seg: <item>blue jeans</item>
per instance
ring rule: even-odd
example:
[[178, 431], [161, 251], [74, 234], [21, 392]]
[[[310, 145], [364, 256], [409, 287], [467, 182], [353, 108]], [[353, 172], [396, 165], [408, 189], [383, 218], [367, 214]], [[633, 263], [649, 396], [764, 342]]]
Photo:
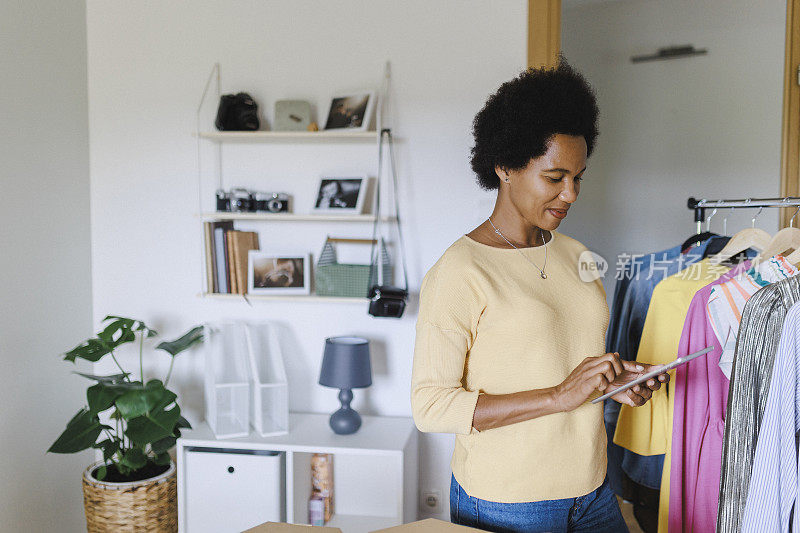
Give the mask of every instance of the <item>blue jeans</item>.
[[493, 502], [469, 496], [451, 473], [450, 504], [450, 522], [484, 530], [503, 533], [564, 532], [627, 533], [628, 529], [622, 517], [617, 500], [606, 479], [601, 487], [586, 495], [575, 498], [534, 502], [510, 503]]

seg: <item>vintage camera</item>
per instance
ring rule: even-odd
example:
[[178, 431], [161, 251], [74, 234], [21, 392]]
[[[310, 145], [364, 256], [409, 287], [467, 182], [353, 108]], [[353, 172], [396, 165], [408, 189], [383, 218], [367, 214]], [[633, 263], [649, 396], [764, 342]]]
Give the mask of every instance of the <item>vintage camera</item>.
[[222, 189], [216, 190], [216, 201], [217, 211], [240, 212], [253, 212], [260, 211], [276, 213], [289, 213], [290, 196], [286, 193], [270, 192], [261, 192], [249, 190], [245, 188], [239, 187], [226, 192]]
[[216, 211], [230, 211], [230, 193], [225, 191], [222, 189], [218, 189], [216, 192]]
[[243, 92], [236, 94], [229, 94], [221, 96], [215, 123], [216, 127], [221, 131], [254, 131], [259, 129], [260, 123], [258, 116], [258, 109], [257, 105], [250, 95]]
[[264, 211], [276, 213], [289, 213], [289, 195], [285, 193], [278, 193], [258, 192], [254, 194], [255, 210], [258, 211]]
[[240, 212], [250, 212], [255, 211], [255, 201], [252, 194], [248, 189], [242, 188], [234, 188], [227, 192], [222, 189], [216, 190], [216, 203], [217, 211]]
[[242, 188], [233, 188], [230, 193], [230, 211], [235, 212], [248, 212], [255, 211], [255, 203], [252, 194], [248, 189]]

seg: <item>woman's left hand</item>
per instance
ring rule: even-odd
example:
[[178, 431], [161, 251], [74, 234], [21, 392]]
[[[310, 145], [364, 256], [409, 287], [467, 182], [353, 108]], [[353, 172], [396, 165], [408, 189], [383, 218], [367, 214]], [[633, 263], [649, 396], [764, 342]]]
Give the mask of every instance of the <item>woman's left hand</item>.
[[[670, 379], [668, 374], [664, 373], [641, 384], [637, 384], [632, 388], [613, 396], [612, 399], [620, 403], [629, 405], [635, 407], [643, 405], [651, 398], [653, 392], [661, 388], [662, 383], [667, 383]], [[608, 389], [612, 390], [628, 383], [636, 379], [642, 375], [656, 369], [658, 365], [651, 365], [634, 361], [630, 361], [620, 360], [623, 367], [623, 372], [617, 375], [615, 380], [609, 385]]]

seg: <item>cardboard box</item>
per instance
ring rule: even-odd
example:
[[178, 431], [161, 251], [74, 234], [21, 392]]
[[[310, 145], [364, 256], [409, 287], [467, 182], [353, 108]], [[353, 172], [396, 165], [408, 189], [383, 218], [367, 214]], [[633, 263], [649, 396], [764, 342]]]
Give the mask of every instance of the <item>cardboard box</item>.
[[[373, 531], [369, 533], [468, 533], [482, 530], [452, 523], [432, 518]], [[247, 530], [242, 533], [347, 533], [336, 527], [326, 527], [295, 524], [268, 522]]]
[[270, 522], [265, 523], [247, 530], [242, 533], [343, 533], [340, 528], [315, 526], [300, 524], [294, 524]]
[[422, 520], [369, 532], [372, 533], [463, 533], [474, 532], [483, 530], [456, 524], [432, 518]]

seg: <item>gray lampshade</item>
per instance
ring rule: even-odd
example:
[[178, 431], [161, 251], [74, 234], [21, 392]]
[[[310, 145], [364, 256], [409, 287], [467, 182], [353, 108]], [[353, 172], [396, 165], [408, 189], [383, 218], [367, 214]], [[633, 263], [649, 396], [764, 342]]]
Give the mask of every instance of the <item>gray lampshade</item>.
[[326, 339], [322, 366], [319, 381], [320, 385], [341, 389], [362, 388], [371, 386], [371, 370], [369, 348], [369, 341], [363, 338], [355, 337], [332, 337]]

